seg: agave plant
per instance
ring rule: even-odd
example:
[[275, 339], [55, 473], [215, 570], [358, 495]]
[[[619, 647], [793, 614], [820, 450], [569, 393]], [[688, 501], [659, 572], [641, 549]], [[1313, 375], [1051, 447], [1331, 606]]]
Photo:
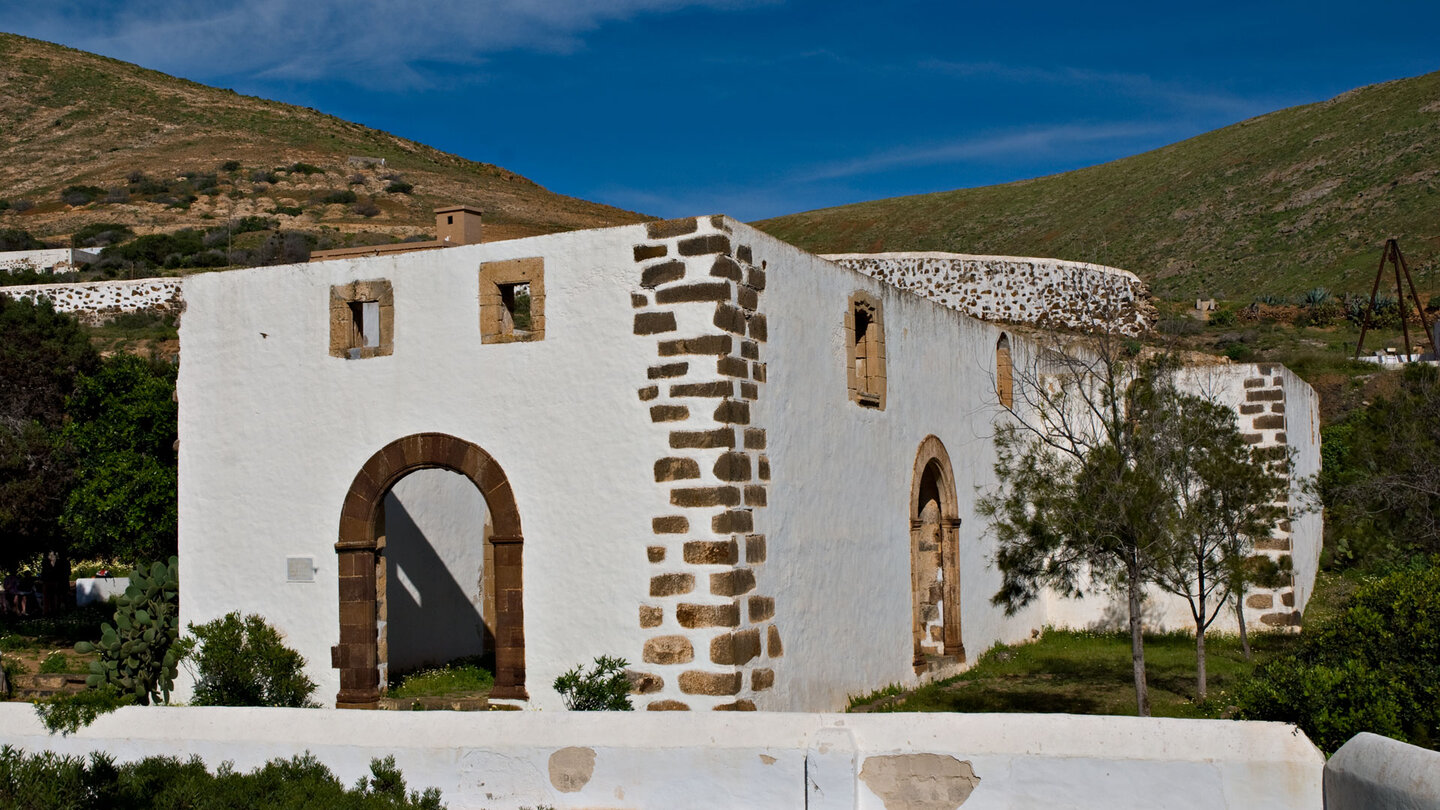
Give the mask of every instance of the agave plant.
[[174, 685], [180, 651], [172, 647], [179, 636], [178, 595], [178, 559], [172, 556], [167, 564], [156, 562], [147, 570], [141, 565], [132, 573], [129, 586], [117, 601], [113, 624], [102, 624], [100, 642], [79, 642], [74, 649], [81, 653], [99, 652], [99, 658], [91, 663], [87, 683], [91, 688], [111, 684], [123, 694], [132, 694], [137, 703], [147, 705], [153, 700], [167, 702]]
[[1305, 306], [1312, 307], [1316, 307], [1327, 303], [1332, 299], [1332, 295], [1329, 290], [1324, 287], [1317, 287], [1306, 292], [1302, 297], [1302, 302]]

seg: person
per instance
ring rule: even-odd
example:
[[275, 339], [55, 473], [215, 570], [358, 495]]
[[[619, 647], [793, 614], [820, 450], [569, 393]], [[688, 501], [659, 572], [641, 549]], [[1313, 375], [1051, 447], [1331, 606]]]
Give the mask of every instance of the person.
[[27, 575], [21, 578], [17, 594], [17, 613], [22, 616], [31, 616], [34, 612], [34, 578]]
[[3, 579], [3, 597], [0, 597], [0, 612], [9, 615], [19, 615], [19, 577], [14, 573], [10, 573]]

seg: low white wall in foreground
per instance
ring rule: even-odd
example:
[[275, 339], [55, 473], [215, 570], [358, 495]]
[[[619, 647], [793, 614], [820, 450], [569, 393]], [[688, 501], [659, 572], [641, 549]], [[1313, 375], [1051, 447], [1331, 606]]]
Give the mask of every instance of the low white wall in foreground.
[[119, 314], [143, 311], [178, 314], [183, 308], [180, 278], [167, 277], [128, 280], [0, 287], [0, 293], [18, 300], [49, 300], [56, 311], [74, 315], [88, 325], [98, 325]]
[[212, 768], [225, 760], [242, 770], [308, 750], [348, 784], [367, 772], [370, 758], [393, 754], [411, 788], [439, 787], [449, 808], [513, 808], [546, 804], [558, 808], [873, 808], [877, 810], [1019, 808], [1320, 808], [1323, 756], [1296, 728], [1285, 724], [1062, 715], [912, 714], [870, 715], [751, 713], [486, 713], [204, 708], [127, 708], [106, 716], [71, 737], [47, 736], [29, 704], [0, 704], [0, 743], [67, 754], [104, 750], [123, 761], [156, 754], [202, 757]]
[[1327, 763], [1324, 770], [1325, 810], [1417, 810], [1440, 807], [1440, 753], [1371, 733], [1360, 733], [1345, 743]]

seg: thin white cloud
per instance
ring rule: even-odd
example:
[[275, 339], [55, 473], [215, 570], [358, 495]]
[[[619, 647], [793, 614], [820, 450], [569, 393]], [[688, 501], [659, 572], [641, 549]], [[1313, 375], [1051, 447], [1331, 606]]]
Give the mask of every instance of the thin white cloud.
[[1148, 122], [1144, 124], [1116, 123], [1095, 125], [1068, 125], [1029, 129], [935, 144], [900, 147], [861, 157], [824, 164], [801, 172], [793, 179], [797, 182], [812, 182], [877, 173], [898, 168], [949, 164], [980, 160], [1016, 159], [1059, 154], [1083, 146], [1116, 141], [1130, 141], [1173, 133], [1173, 126]]
[[443, 70], [427, 70], [424, 66], [475, 65], [487, 55], [517, 48], [566, 53], [581, 46], [583, 35], [609, 22], [696, 6], [720, 10], [753, 6], [766, 0], [372, 0], [241, 0], [229, 4], [208, 0], [130, 0], [118, 4], [95, 0], [56, 0], [52, 2], [30, 2], [5, 11], [7, 29], [191, 77], [254, 76], [299, 80], [342, 80], [369, 87], [403, 87], [443, 80]]
[[1198, 90], [1178, 82], [1159, 80], [1147, 74], [1104, 71], [1071, 67], [1047, 68], [986, 62], [960, 62], [931, 59], [922, 61], [916, 66], [931, 72], [958, 78], [975, 78], [1004, 81], [1019, 84], [1038, 84], [1097, 89], [1152, 103], [1159, 102], [1190, 113], [1213, 114], [1233, 118], [1245, 118], [1274, 109], [1277, 105], [1275, 100], [1260, 100], [1212, 90]]

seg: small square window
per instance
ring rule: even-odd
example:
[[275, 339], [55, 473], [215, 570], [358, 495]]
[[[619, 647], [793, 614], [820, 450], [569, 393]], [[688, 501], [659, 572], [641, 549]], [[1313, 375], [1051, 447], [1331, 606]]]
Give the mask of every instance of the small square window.
[[867, 293], [857, 291], [851, 298], [845, 321], [848, 359], [847, 370], [847, 386], [851, 400], [863, 407], [884, 410], [886, 394], [886, 355], [882, 316], [879, 301]]
[[545, 330], [543, 258], [536, 257], [523, 259], [489, 262], [481, 265], [479, 276], [480, 300], [480, 322], [482, 343], [528, 342], [542, 340]]
[[393, 350], [393, 296], [390, 283], [384, 280], [356, 282], [331, 288], [330, 303], [330, 355], [349, 359], [357, 359], [390, 355]]

